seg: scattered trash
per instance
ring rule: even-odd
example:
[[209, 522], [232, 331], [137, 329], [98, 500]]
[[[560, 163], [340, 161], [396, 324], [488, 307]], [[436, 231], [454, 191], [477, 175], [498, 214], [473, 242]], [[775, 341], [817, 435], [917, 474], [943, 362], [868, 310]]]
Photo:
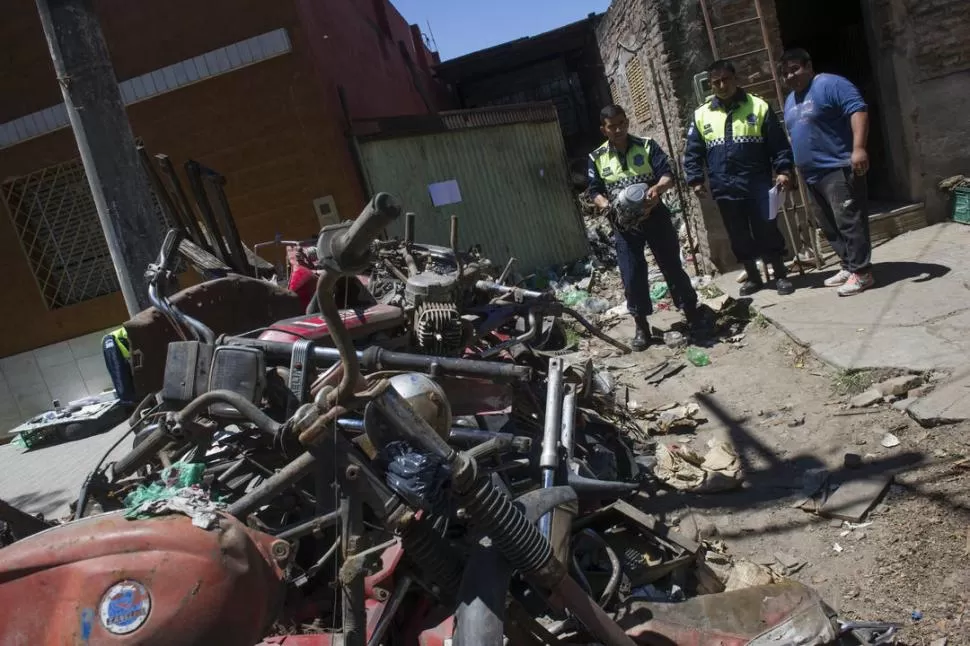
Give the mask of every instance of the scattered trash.
[[710, 451], [702, 458], [690, 449], [681, 445], [666, 446], [658, 443], [656, 477], [675, 489], [700, 493], [712, 493], [732, 490], [742, 486], [742, 475], [740, 461], [732, 447], [725, 442], [712, 439], [709, 443]]
[[664, 363], [651, 371], [648, 371], [648, 375], [646, 379], [647, 383], [655, 386], [659, 384], [670, 377], [675, 375], [685, 368], [686, 364], [682, 362], [677, 363], [673, 365], [669, 365], [669, 361]]
[[840, 545], [838, 543], [834, 543], [833, 546], [833, 550], [837, 553], [842, 553], [845, 549]]
[[573, 288], [568, 289], [557, 293], [557, 298], [565, 305], [569, 307], [575, 307], [586, 301], [590, 298], [590, 294], [586, 291]]
[[768, 568], [746, 560], [737, 560], [734, 565], [729, 575], [725, 585], [725, 591], [737, 590], [776, 583], [779, 578]]
[[702, 367], [710, 365], [711, 361], [708, 355], [701, 350], [695, 347], [690, 347], [686, 353], [686, 357], [695, 367]]
[[783, 567], [788, 575], [796, 573], [804, 567], [806, 563], [789, 554], [780, 552], [775, 552], [773, 556], [775, 560]]
[[885, 448], [893, 448], [902, 444], [898, 437], [891, 433], [886, 433], [881, 441], [881, 445]]
[[666, 282], [658, 282], [651, 285], [650, 292], [651, 302], [656, 303], [666, 298], [669, 292], [668, 286]]
[[884, 474], [874, 474], [867, 477], [849, 481], [844, 483], [827, 499], [818, 512], [822, 516], [837, 518], [852, 522], [860, 522], [883, 495], [883, 493], [892, 481], [892, 475]]
[[914, 621], [921, 621], [923, 618], [923, 614], [922, 612], [918, 610], [914, 610], [911, 614], [911, 619]]
[[873, 388], [853, 397], [850, 401], [849, 404], [851, 408], [866, 408], [882, 401], [884, 396], [881, 392]]
[[739, 345], [744, 339], [746, 335], [742, 333], [738, 334], [726, 338], [727, 342], [735, 345]]
[[664, 342], [667, 347], [674, 349], [682, 347], [686, 344], [686, 339], [683, 334], [674, 330], [664, 333]]
[[662, 411], [657, 418], [655, 427], [658, 434], [667, 434], [680, 432], [696, 429], [702, 420], [697, 418], [700, 412], [700, 408], [695, 402], [674, 408]]

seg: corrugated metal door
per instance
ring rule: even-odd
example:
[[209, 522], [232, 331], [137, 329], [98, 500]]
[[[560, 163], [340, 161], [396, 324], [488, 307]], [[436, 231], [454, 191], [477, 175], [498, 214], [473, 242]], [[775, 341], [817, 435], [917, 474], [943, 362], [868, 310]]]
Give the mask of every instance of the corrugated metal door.
[[[560, 129], [556, 121], [519, 123], [454, 130], [422, 135], [384, 138], [360, 142], [361, 159], [371, 192], [388, 192], [401, 197], [407, 210], [416, 213], [415, 237], [418, 242], [447, 245], [449, 240], [450, 215], [459, 215], [459, 246], [464, 249], [479, 243], [485, 253], [495, 264], [504, 264], [511, 256], [517, 259], [516, 270], [522, 273], [575, 261], [587, 255], [588, 251], [584, 225], [571, 191]], [[462, 202], [439, 207], [434, 207], [428, 188], [430, 184], [457, 179]], [[403, 223], [398, 223], [390, 235], [403, 236]]]

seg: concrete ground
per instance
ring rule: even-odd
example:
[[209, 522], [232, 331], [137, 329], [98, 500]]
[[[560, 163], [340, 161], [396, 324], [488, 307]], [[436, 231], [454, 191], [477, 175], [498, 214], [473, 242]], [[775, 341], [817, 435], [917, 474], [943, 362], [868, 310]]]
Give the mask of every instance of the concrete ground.
[[[966, 261], [970, 242], [970, 227], [955, 223], [943, 223], [899, 236], [873, 250], [875, 288], [851, 298], [839, 298], [834, 289], [824, 287], [822, 281], [838, 269], [834, 267], [791, 277], [797, 288], [796, 294], [782, 297], [769, 288], [753, 296], [752, 305], [766, 318], [829, 364], [844, 370], [889, 369], [912, 372], [944, 371], [950, 378], [932, 393], [914, 403], [908, 411], [917, 419], [931, 423], [970, 420], [970, 264]], [[736, 273], [721, 278], [718, 284], [728, 295], [737, 296]]]
[[[57, 519], [68, 515], [70, 502], [76, 501], [83, 482], [106, 451], [128, 431], [128, 425], [126, 421], [108, 432], [81, 440], [35, 449], [24, 453], [12, 444], [0, 445], [0, 499], [27, 512], [43, 514], [47, 519]], [[117, 459], [131, 448], [130, 439], [124, 439], [116, 450], [112, 452], [111, 459]]]

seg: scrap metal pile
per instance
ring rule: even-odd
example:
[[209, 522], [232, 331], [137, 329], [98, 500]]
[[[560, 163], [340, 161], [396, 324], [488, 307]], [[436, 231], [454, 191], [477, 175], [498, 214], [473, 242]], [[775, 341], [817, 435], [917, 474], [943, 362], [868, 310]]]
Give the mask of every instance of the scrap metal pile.
[[[811, 589], [789, 582], [727, 593], [703, 566], [704, 547], [657, 522], [648, 512], [655, 478], [627, 441], [632, 420], [617, 417], [591, 365], [569, 366], [556, 353], [560, 316], [570, 315], [591, 332], [624, 349], [547, 293], [519, 289], [477, 252], [439, 247], [415, 244], [411, 218], [403, 241], [378, 239], [403, 210], [389, 194], [378, 194], [355, 222], [325, 228], [311, 251], [318, 286], [304, 316], [264, 322], [250, 334], [217, 329], [191, 294], [210, 289], [205, 284], [169, 298], [179, 235], [172, 231], [150, 273], [153, 308], [147, 327], [169, 333], [157, 385], [132, 415], [133, 448], [118, 461], [97, 466], [80, 493], [72, 522], [19, 540], [0, 551], [0, 606], [13, 610], [0, 619], [0, 636], [17, 635], [27, 643], [252, 644], [324, 645], [537, 644], [826, 644], [861, 630], [840, 623]], [[133, 356], [152, 345], [133, 333]]]

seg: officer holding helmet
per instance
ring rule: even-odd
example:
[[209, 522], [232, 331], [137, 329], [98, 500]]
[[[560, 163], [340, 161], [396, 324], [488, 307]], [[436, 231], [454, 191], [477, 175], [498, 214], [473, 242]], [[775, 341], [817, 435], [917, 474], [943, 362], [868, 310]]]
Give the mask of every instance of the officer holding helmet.
[[697, 295], [681, 263], [679, 238], [673, 226], [671, 213], [659, 198], [672, 187], [674, 182], [667, 155], [655, 141], [629, 134], [627, 114], [620, 106], [610, 104], [600, 112], [601, 131], [608, 140], [590, 155], [588, 164], [589, 194], [596, 207], [610, 215], [614, 230], [614, 241], [628, 309], [636, 324], [636, 332], [631, 345], [637, 351], [645, 349], [651, 340], [647, 317], [652, 311], [648, 268], [644, 253], [648, 245], [668, 285], [674, 304], [683, 311], [691, 330], [697, 332], [703, 323], [697, 305]]

